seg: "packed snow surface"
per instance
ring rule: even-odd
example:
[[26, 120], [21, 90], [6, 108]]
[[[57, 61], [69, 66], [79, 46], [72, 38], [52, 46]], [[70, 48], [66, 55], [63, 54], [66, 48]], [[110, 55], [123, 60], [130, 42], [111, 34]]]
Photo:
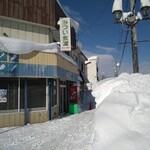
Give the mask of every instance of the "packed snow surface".
[[92, 149], [93, 133], [94, 111], [87, 111], [78, 115], [73, 115], [48, 122], [40, 124], [28, 125], [23, 127], [3, 128], [0, 129], [0, 150], [90, 150]]
[[97, 108], [91, 111], [86, 111], [79, 114], [68, 116], [44, 123], [40, 124], [28, 125], [24, 127], [2, 128], [0, 130], [0, 149], [5, 150], [13, 149], [17, 150], [24, 149], [28, 149], [35, 150], [33, 149], [48, 150], [150, 150], [150, 75], [134, 74], [129, 75], [125, 73], [118, 76], [120, 77], [106, 79], [99, 82], [95, 85], [95, 88], [92, 93], [95, 98], [97, 104]]

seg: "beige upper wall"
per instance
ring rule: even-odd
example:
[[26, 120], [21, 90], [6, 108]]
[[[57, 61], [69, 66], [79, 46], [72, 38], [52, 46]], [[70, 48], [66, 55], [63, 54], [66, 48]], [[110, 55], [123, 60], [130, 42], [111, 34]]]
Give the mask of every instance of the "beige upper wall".
[[47, 44], [52, 41], [51, 36], [49, 32], [49, 29], [45, 27], [35, 25], [31, 24], [24, 23], [18, 22], [14, 20], [8, 20], [8, 17], [7, 19], [1, 18], [0, 19], [0, 36], [4, 36], [3, 35], [5, 32], [8, 36], [8, 37], [20, 39], [26, 40], [38, 43]]

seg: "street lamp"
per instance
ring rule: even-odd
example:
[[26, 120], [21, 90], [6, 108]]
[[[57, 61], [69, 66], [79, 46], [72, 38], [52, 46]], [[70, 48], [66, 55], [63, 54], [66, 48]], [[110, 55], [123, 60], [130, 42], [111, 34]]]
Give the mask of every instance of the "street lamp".
[[[149, 16], [150, 8], [150, 0], [140, 0], [141, 4], [141, 9], [142, 15], [141, 15], [139, 11], [137, 14], [136, 14], [132, 12], [133, 11], [126, 13], [127, 12], [123, 12], [123, 7], [122, 0], [114, 0], [114, 1], [113, 5], [112, 10], [113, 15], [114, 13], [115, 23], [120, 23], [125, 21], [124, 19], [130, 18], [136, 20], [136, 21], [144, 19]], [[131, 0], [129, 1], [133, 1], [135, 0]], [[142, 17], [143, 14], [143, 18], [140, 17]]]
[[115, 77], [118, 77], [119, 70], [120, 64], [119, 63], [115, 63], [114, 73]]
[[113, 6], [112, 11], [113, 15], [114, 13], [115, 23], [119, 23], [122, 16], [122, 0], [116, 0], [118, 1], [115, 0]]
[[145, 18], [148, 17], [150, 9], [150, 0], [141, 0], [141, 9], [142, 13]]
[[140, 0], [141, 8], [142, 15], [140, 12], [135, 13], [135, 0], [130, 0], [130, 12], [123, 12], [123, 7], [122, 0], [114, 0], [113, 6], [112, 8], [112, 12], [114, 15], [115, 24], [116, 23], [124, 23], [130, 26], [131, 33], [132, 53], [133, 69], [133, 73], [137, 73], [139, 72], [138, 59], [137, 39], [136, 34], [136, 26], [135, 26], [139, 20], [147, 20], [149, 15], [150, 9], [150, 0]]

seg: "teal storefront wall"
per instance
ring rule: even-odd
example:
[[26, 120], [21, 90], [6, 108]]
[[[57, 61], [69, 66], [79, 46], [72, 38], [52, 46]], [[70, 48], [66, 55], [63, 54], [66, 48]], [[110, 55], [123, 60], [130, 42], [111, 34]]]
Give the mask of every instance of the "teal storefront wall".
[[0, 77], [40, 77], [47, 78], [51, 77], [58, 78], [63, 78], [68, 80], [77, 81], [77, 77], [78, 75], [68, 71], [64, 69], [57, 66], [45, 65], [41, 65], [25, 64], [14, 63], [6, 62], [0, 62]]

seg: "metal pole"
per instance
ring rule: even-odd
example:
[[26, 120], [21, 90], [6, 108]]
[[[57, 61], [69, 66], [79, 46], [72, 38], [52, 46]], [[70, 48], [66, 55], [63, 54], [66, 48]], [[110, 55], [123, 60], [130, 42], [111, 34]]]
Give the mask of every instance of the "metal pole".
[[24, 125], [28, 124], [27, 123], [27, 79], [25, 79], [24, 82]]
[[[139, 72], [138, 57], [138, 51], [137, 42], [136, 27], [134, 24], [132, 27], [131, 25], [131, 36], [132, 50], [132, 55], [133, 69], [133, 73], [138, 73]], [[130, 11], [132, 12], [133, 11], [134, 12], [135, 11], [134, 6], [135, 0], [130, 0]]]
[[51, 120], [51, 113], [52, 103], [51, 105], [52, 101], [52, 84], [50, 79], [48, 79], [48, 87], [49, 93], [48, 91], [49, 95], [48, 106], [48, 120]]
[[18, 79], [18, 112], [20, 112], [20, 76]]

